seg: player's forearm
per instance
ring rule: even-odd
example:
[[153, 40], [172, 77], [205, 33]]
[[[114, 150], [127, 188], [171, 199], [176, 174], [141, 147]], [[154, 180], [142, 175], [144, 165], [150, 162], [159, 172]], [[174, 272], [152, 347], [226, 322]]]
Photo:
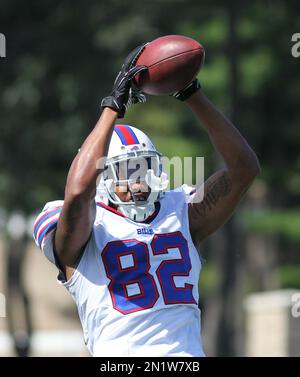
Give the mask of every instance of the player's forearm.
[[67, 197], [82, 197], [94, 199], [96, 192], [96, 182], [98, 177], [101, 172], [101, 162], [99, 165], [99, 161], [103, 161], [107, 154], [109, 145], [115, 122], [117, 118], [117, 113], [109, 108], [105, 108], [101, 115], [101, 116], [92, 132], [89, 135], [83, 144], [73, 162], [69, 171], [67, 181], [65, 193]]
[[222, 157], [228, 169], [237, 174], [246, 178], [250, 178], [257, 175], [260, 170], [259, 162], [254, 152], [243, 137], [230, 121], [212, 104], [201, 90], [199, 90], [186, 101], [188, 105], [200, 120], [207, 131], [216, 149]]

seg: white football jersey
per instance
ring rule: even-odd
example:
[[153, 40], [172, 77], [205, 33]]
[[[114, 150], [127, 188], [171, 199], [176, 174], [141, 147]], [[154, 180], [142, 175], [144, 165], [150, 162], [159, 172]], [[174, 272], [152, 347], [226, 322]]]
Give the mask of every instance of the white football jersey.
[[[135, 222], [125, 217], [117, 211], [101, 202], [97, 202], [97, 212], [92, 234], [79, 263], [71, 278], [67, 281], [60, 281], [70, 293], [77, 305], [87, 347], [93, 356], [204, 356], [200, 332], [200, 311], [198, 307], [198, 283], [201, 266], [200, 258], [191, 238], [188, 219], [188, 203], [191, 198], [191, 189], [185, 185], [177, 189], [166, 193], [157, 205], [156, 210], [145, 222]], [[64, 201], [55, 201], [47, 204], [35, 222], [34, 235], [36, 242], [51, 262], [55, 263], [53, 251], [53, 234]]]

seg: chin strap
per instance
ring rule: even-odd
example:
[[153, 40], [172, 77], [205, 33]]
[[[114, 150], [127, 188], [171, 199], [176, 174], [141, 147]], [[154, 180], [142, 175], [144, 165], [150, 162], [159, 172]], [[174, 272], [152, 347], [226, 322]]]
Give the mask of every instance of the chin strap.
[[135, 204], [131, 204], [126, 206], [119, 205], [118, 209], [119, 209], [122, 214], [127, 217], [134, 221], [140, 222], [146, 220], [155, 210], [155, 205], [153, 204], [148, 204], [144, 206], [136, 206]]

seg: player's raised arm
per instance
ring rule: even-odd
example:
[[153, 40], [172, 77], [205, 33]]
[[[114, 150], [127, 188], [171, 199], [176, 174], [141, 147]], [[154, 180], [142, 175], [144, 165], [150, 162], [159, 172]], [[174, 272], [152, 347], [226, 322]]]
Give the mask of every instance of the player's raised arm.
[[101, 172], [101, 167], [99, 170], [99, 161], [107, 156], [108, 148], [115, 122], [118, 117], [123, 118], [127, 107], [130, 104], [144, 101], [144, 97], [140, 95], [136, 97], [134, 92], [131, 91], [131, 79], [139, 72], [146, 68], [142, 66], [134, 67], [134, 63], [145, 46], [140, 46], [129, 54], [124, 63], [114, 83], [112, 94], [102, 100], [101, 105], [104, 109], [95, 127], [83, 144], [73, 162], [69, 171], [66, 184], [64, 202], [57, 226], [54, 243], [56, 255], [60, 264], [65, 270], [68, 279], [79, 259], [90, 236], [95, 218], [96, 208], [95, 204], [96, 186], [96, 182], [98, 177]]
[[233, 212], [236, 206], [254, 179], [260, 172], [260, 166], [257, 158], [254, 152], [240, 133], [234, 126], [209, 100], [200, 88], [200, 85], [196, 79], [186, 92], [177, 94], [177, 98], [185, 100], [187, 104], [201, 122], [208, 133], [213, 144], [223, 159], [225, 164], [224, 168], [218, 171], [207, 180], [204, 185], [204, 198], [200, 203], [196, 194], [193, 201], [190, 205], [189, 210], [190, 229], [194, 239], [200, 242], [226, 222]]

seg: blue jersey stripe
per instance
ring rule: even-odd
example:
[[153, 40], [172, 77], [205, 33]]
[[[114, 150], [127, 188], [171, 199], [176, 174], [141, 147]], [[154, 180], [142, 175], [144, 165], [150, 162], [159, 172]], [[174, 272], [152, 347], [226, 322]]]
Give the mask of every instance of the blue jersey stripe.
[[40, 235], [38, 239], [38, 243], [40, 246], [41, 248], [41, 244], [44, 237], [48, 232], [56, 227], [58, 222], [56, 219], [54, 222], [49, 223]]
[[57, 213], [61, 212], [62, 208], [60, 208], [49, 212], [41, 218], [37, 224], [35, 224], [34, 229], [34, 236], [36, 239], [38, 231], [40, 227], [46, 219], [47, 219]]

